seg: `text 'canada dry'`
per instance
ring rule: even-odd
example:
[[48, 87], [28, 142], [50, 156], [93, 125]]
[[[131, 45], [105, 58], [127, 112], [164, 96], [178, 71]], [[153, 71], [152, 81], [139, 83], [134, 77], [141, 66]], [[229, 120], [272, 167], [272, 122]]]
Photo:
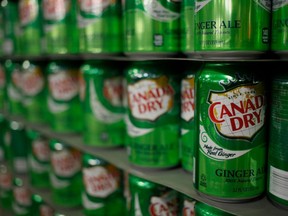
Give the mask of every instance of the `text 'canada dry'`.
[[264, 192], [265, 182], [265, 163], [266, 159], [265, 132], [264, 128], [265, 124], [265, 112], [266, 106], [265, 85], [263, 80], [263, 74], [260, 76], [256, 74], [252, 64], [247, 64], [243, 65], [234, 63], [207, 63], [197, 75], [196, 80], [196, 109], [195, 114], [197, 141], [195, 186], [202, 195], [207, 196], [213, 199], [230, 202], [245, 201], [259, 196]]

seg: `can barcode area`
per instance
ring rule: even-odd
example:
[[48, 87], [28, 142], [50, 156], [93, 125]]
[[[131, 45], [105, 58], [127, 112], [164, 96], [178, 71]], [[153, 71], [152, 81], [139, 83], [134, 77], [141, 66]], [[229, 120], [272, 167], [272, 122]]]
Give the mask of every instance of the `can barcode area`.
[[275, 196], [285, 200], [288, 200], [288, 172], [283, 170], [278, 169], [272, 166], [270, 166], [270, 181], [269, 190], [271, 194], [275, 195]]

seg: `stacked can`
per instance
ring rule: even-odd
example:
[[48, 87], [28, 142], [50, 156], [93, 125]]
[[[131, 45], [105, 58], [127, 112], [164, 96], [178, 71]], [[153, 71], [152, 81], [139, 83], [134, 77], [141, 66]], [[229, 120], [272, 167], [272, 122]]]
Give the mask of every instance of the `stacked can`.
[[6, 105], [7, 99], [6, 95], [7, 93], [6, 89], [7, 83], [6, 72], [5, 74], [4, 64], [0, 62], [0, 110], [5, 111], [6, 111]]
[[81, 131], [83, 126], [82, 115], [82, 109], [79, 96], [79, 74], [80, 72], [78, 66], [67, 63], [67, 62], [56, 61], [50, 63], [47, 68], [48, 78], [48, 108], [50, 117], [50, 121], [49, 123], [53, 130], [57, 132], [77, 132]]
[[269, 142], [268, 165], [268, 191], [267, 195], [273, 203], [275, 203], [287, 209], [288, 209], [287, 183], [288, 173], [288, 169], [287, 165], [288, 159], [287, 136], [287, 132], [288, 126], [287, 122], [288, 114], [288, 105], [287, 101], [288, 87], [288, 78], [287, 74], [283, 73], [279, 73], [274, 76], [272, 83], [271, 94], [271, 109], [269, 135]]
[[21, 54], [28, 55], [37, 55], [41, 54], [42, 40], [43, 40], [42, 19], [41, 0], [19, 0], [18, 5], [19, 16], [20, 24], [20, 38]]
[[178, 192], [170, 188], [150, 181], [136, 176], [132, 174], [129, 174], [129, 191], [131, 196], [129, 205], [128, 214], [129, 216], [146, 215], [177, 215], [178, 211], [179, 203]]
[[195, 186], [200, 194], [214, 200], [226, 202], [244, 202], [261, 196], [265, 190], [266, 174], [266, 123], [265, 119], [266, 103], [266, 88], [264, 76], [256, 72], [257, 70], [253, 63], [234, 63], [206, 62], [202, 68], [196, 75], [196, 98], [195, 115], [197, 140], [196, 159], [196, 172], [194, 176]]
[[179, 155], [180, 121], [179, 117], [180, 113], [180, 77], [174, 71], [173, 62], [171, 65], [167, 62], [160, 61], [156, 63], [144, 61], [131, 62], [126, 71], [126, 75], [128, 95], [128, 118], [126, 123], [128, 132], [128, 153], [129, 161], [134, 165], [149, 168], [169, 168], [177, 166], [180, 161]]
[[52, 54], [77, 53], [79, 49], [79, 38], [77, 26], [77, 4], [76, 0], [42, 0], [43, 19], [44, 33], [45, 48], [45, 53]]
[[50, 181], [52, 192], [52, 200], [56, 205], [66, 207], [73, 207], [81, 205], [82, 176], [81, 173], [81, 158], [82, 153], [78, 150], [74, 148], [70, 147], [63, 143], [57, 140], [53, 139], [50, 141], [51, 169], [49, 173], [50, 175]]
[[111, 61], [90, 61], [82, 66], [82, 72], [84, 76], [84, 81], [85, 85], [83, 106], [84, 110], [84, 125], [83, 136], [85, 144], [100, 147], [109, 147], [124, 146], [124, 138], [123, 134], [125, 130], [124, 119], [124, 110], [122, 98], [123, 96], [123, 74], [120, 65]]
[[153, 1], [144, 1], [132, 0], [130, 1], [124, 1], [123, 12], [124, 34], [124, 54], [131, 56], [160, 56], [169, 56], [177, 54], [180, 50], [180, 5], [180, 1], [157, 0]]
[[22, 90], [21, 65], [19, 62], [15, 62], [10, 60], [6, 60], [4, 69], [5, 69], [7, 77], [7, 88], [8, 106], [8, 110], [11, 114], [18, 115], [22, 115], [24, 111], [22, 102], [23, 100]]
[[14, 177], [13, 182], [13, 202], [12, 206], [13, 212], [15, 216], [30, 216], [32, 213], [32, 193], [28, 185], [24, 180], [22, 177]]
[[195, 210], [195, 215], [198, 216], [233, 216], [233, 214], [231, 214], [222, 210], [207, 204], [202, 202], [197, 201], [194, 208]]
[[45, 137], [38, 132], [32, 129], [26, 129], [26, 131], [29, 141], [28, 163], [29, 173], [29, 178], [30, 182], [33, 187], [43, 188], [47, 188], [50, 184], [49, 180], [50, 162], [50, 156], [49, 139]]
[[196, 200], [189, 196], [185, 194], [181, 193], [179, 195], [179, 214], [177, 215], [182, 216], [194, 216], [195, 214], [195, 206]]
[[55, 216], [55, 210], [50, 206], [46, 203], [45, 202], [41, 196], [37, 194], [32, 194], [32, 208], [33, 216]]
[[286, 57], [287, 60], [288, 49], [288, 45], [287, 43], [288, 37], [288, 8], [288, 2], [287, 0], [281, 1], [276, 0], [272, 0], [272, 38], [271, 47], [272, 51], [276, 53], [281, 57]]
[[22, 63], [21, 87], [23, 96], [23, 105], [26, 119], [31, 122], [44, 122], [48, 121], [47, 114], [47, 89], [46, 78], [44, 74], [44, 67], [43, 63], [33, 62], [27, 60]]
[[211, 1], [195, 0], [195, 50], [196, 54], [207, 59], [207, 58], [220, 60], [224, 58], [229, 59], [255, 59], [265, 55], [269, 49], [269, 45], [271, 6], [271, 1], [266, 0], [262, 1], [249, 0], [245, 1], [241, 0], [217, 0]]
[[90, 53], [111, 54], [115, 54], [123, 52], [122, 43], [123, 39], [122, 34], [122, 16], [121, 0], [106, 1], [88, 0], [81, 0], [77, 2], [79, 6], [78, 15], [79, 41], [79, 51], [82, 53]]
[[113, 165], [103, 160], [87, 153], [83, 155], [83, 164], [82, 173], [83, 177], [84, 189], [82, 193], [82, 205], [84, 208], [84, 213], [86, 216], [99, 215], [125, 215], [126, 207], [123, 190], [123, 178], [122, 171]]
[[4, 25], [5, 23], [3, 13], [3, 9], [1, 5], [2, 2], [0, 2], [0, 56], [3, 56], [4, 54], [3, 50], [4, 40]]

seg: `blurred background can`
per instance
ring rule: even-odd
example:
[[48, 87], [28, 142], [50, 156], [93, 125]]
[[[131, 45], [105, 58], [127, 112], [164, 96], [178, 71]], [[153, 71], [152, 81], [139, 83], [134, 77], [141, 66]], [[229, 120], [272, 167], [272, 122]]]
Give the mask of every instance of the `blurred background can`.
[[241, 0], [195, 0], [195, 48], [196, 54], [207, 59], [244, 59], [255, 59], [265, 55], [269, 49], [269, 45], [271, 9], [271, 1], [267, 0], [262, 1], [248, 0], [245, 1]]
[[195, 215], [198, 216], [233, 216], [233, 214], [231, 214], [220, 209], [212, 206], [203, 202], [197, 201], [194, 208], [195, 210]]
[[55, 211], [51, 206], [46, 203], [40, 195], [36, 194], [32, 194], [32, 207], [31, 207], [33, 214], [31, 215], [36, 216], [55, 216]]
[[125, 215], [126, 211], [126, 203], [124, 198], [123, 185], [123, 176], [122, 171], [113, 165], [101, 159], [87, 153], [83, 154], [83, 166], [82, 170], [83, 180], [84, 187], [82, 193], [82, 205], [84, 208], [84, 213], [86, 216], [99, 215]]
[[122, 13], [121, 0], [114, 0], [112, 1], [108, 0], [104, 1], [90, 0], [78, 0], [78, 17], [79, 39], [79, 51], [82, 53], [89, 53], [112, 54], [120, 54], [123, 50], [122, 19]]
[[81, 199], [82, 181], [81, 168], [82, 164], [81, 161], [82, 153], [77, 149], [70, 147], [65, 144], [54, 139], [51, 139], [49, 144], [50, 146], [51, 163], [50, 176], [50, 180], [52, 196], [52, 200], [56, 205], [64, 207], [75, 207], [81, 205]]
[[84, 128], [83, 133], [84, 143], [88, 145], [100, 147], [109, 147], [124, 146], [124, 137], [123, 135], [125, 131], [124, 118], [124, 110], [122, 98], [123, 96], [123, 72], [120, 63], [112, 61], [94, 61], [88, 61], [80, 68], [84, 77], [85, 89], [83, 106], [84, 110]]
[[3, 111], [8, 111], [6, 110], [7, 108], [7, 99], [8, 101], [7, 94], [7, 77], [6, 72], [4, 66], [4, 62], [0, 62], [0, 110]]
[[189, 196], [185, 194], [181, 193], [179, 193], [179, 216], [195, 216], [195, 206], [196, 200]]
[[160, 61], [155, 62], [147, 61], [135, 61], [126, 67], [126, 75], [128, 95], [128, 118], [126, 122], [128, 133], [128, 156], [131, 164], [148, 168], [170, 168], [179, 165], [180, 161], [179, 153], [180, 123], [180, 76], [176, 73], [173, 64]]
[[180, 50], [180, 5], [181, 1], [175, 0], [170, 1], [166, 0], [140, 1], [136, 0], [132, 0], [128, 1], [124, 1], [123, 10], [124, 40], [124, 54], [131, 56], [172, 56], [177, 54]]
[[82, 131], [83, 124], [82, 113], [82, 109], [79, 96], [79, 75], [80, 71], [78, 65], [63, 61], [55, 61], [49, 63], [47, 68], [48, 80], [48, 107], [50, 118], [49, 124], [54, 131], [59, 132], [78, 132]]
[[196, 172], [194, 175], [195, 187], [200, 194], [210, 199], [225, 202], [245, 202], [260, 197], [265, 192], [266, 178], [266, 155], [267, 151], [266, 132], [266, 122], [267, 92], [265, 80], [265, 76], [257, 72], [257, 64], [252, 62], [243, 64], [240, 62], [206, 62], [202, 68], [196, 73], [196, 93], [195, 112], [196, 132], [197, 136], [196, 141]]

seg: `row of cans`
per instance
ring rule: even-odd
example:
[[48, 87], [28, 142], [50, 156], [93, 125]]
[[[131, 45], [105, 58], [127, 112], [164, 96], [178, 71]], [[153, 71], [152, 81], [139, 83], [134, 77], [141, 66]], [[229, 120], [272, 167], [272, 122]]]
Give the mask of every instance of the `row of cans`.
[[246, 1], [234, 0], [209, 0], [185, 0], [181, 1], [155, 0], [147, 1], [132, 0], [126, 1], [66, 0], [2, 0], [1, 5], [2, 38], [4, 54], [20, 54], [37, 55], [45, 53], [51, 54], [78, 53], [119, 54], [123, 52], [130, 56], [172, 56], [177, 55], [181, 52], [193, 57], [237, 59], [242, 58], [256, 59], [269, 51], [277, 52], [280, 56], [287, 57], [287, 39], [288, 35], [287, 24], [288, 1], [269, 0], [261, 1], [250, 0]]
[[[65, 144], [54, 139], [49, 139], [32, 129], [23, 128], [19, 122], [1, 120], [1, 131], [6, 131], [5, 135], [1, 134], [1, 149], [5, 150], [0, 162], [0, 207], [6, 209], [12, 209], [16, 216], [34, 216], [43, 215], [48, 216], [57, 215], [53, 206], [68, 207], [83, 207], [83, 215], [105, 215], [109, 216], [124, 215], [134, 216], [145, 215], [157, 215], [190, 216], [197, 215], [201, 216], [210, 215], [233, 215], [221, 210], [197, 201], [187, 195], [165, 186], [128, 173], [121, 170], [103, 160], [88, 153], [83, 153]], [[19, 162], [15, 163], [19, 158], [18, 149], [19, 151], [27, 140], [26, 157], [21, 156], [22, 164], [27, 162], [27, 170], [19, 169]], [[53, 205], [50, 205], [51, 201], [46, 201], [39, 195], [31, 190], [31, 186], [46, 193], [45, 189], [51, 191], [51, 195]], [[7, 140], [7, 134], [18, 138], [22, 143]], [[24, 177], [26, 174], [28, 178], [28, 182]], [[18, 128], [14, 127], [18, 124]]]
[[[179, 66], [179, 62], [177, 63], [157, 60], [153, 62], [145, 61], [130, 62], [123, 73], [125, 77], [123, 87], [111, 83], [122, 83], [111, 77], [107, 81], [105, 76], [109, 73], [101, 62], [95, 65], [87, 64], [83, 65], [84, 75], [84, 112], [85, 113], [83, 134], [90, 130], [91, 137], [98, 133], [98, 128], [106, 124], [106, 133], [102, 133], [102, 142], [112, 134], [122, 139], [122, 146], [126, 147], [129, 160], [133, 165], [146, 168], [161, 169], [177, 167], [181, 161], [183, 169], [193, 173], [193, 181], [196, 189], [203, 195], [215, 200], [227, 202], [243, 202], [264, 196], [268, 178], [269, 186], [268, 194], [273, 194], [272, 199], [285, 205], [288, 200], [281, 192], [285, 194], [285, 177], [288, 170], [284, 165], [287, 160], [285, 149], [286, 110], [285, 99], [287, 88], [287, 77], [285, 73], [275, 73], [272, 78], [266, 79], [267, 71], [259, 71], [257, 62], [206, 62], [198, 66], [193, 62]], [[124, 109], [122, 119], [124, 127], [120, 133], [115, 127], [108, 126], [119, 113], [108, 108], [120, 101], [114, 98], [108, 107], [108, 100], [100, 100], [117, 95], [122, 88], [122, 102]], [[70, 125], [74, 123], [68, 116], [59, 118], [59, 122]], [[264, 69], [279, 64], [285, 67], [285, 62], [263, 63]], [[49, 87], [53, 89], [62, 88], [60, 83], [68, 84], [70, 82], [62, 81]], [[55, 104], [64, 105], [63, 101], [55, 100]], [[280, 185], [278, 179], [279, 174], [284, 180]], [[58, 70], [53, 76], [62, 74], [63, 70]], [[117, 68], [121, 67], [115, 63], [107, 62]], [[105, 116], [98, 125], [99, 116]], [[99, 147], [104, 143], [90, 145]], [[89, 145], [89, 138], [83, 142]], [[119, 146], [114, 139], [114, 147]], [[63, 91], [68, 89], [72, 86], [66, 86]], [[58, 122], [57, 117], [53, 121]], [[90, 138], [94, 141], [98, 138]], [[73, 110], [70, 114], [74, 116]], [[75, 121], [79, 122], [79, 117]]]

